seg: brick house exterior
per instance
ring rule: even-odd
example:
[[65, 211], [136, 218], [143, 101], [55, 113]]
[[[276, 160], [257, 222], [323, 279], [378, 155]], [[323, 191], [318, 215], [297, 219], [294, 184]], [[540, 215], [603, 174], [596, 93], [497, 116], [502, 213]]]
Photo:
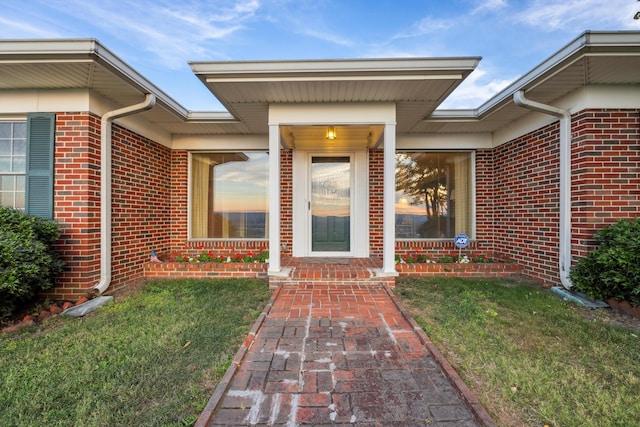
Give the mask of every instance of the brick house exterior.
[[[496, 252], [521, 264], [527, 274], [557, 285], [558, 233], [558, 184], [559, 168], [557, 151], [558, 127], [556, 122], [493, 149], [494, 179], [493, 215], [496, 220], [492, 228]], [[635, 217], [640, 210], [640, 109], [618, 110], [591, 110], [578, 111], [572, 118], [572, 198], [573, 260], [583, 256], [595, 248], [594, 235], [597, 230], [620, 219]]]
[[[214, 94], [225, 100], [239, 118], [229, 114], [198, 120], [139, 75], [123, 66], [115, 56], [100, 56], [91, 43], [94, 60], [111, 81], [103, 87], [83, 87], [85, 98], [71, 95], [58, 87], [36, 87], [22, 94], [20, 88], [0, 89], [0, 121], [23, 121], [29, 113], [44, 112], [55, 114], [53, 169], [53, 218], [61, 225], [62, 236], [57, 245], [67, 265], [50, 296], [75, 300], [95, 287], [101, 276], [101, 162], [101, 116], [111, 109], [128, 105], [145, 93], [156, 93], [160, 104], [147, 112], [114, 121], [111, 133], [111, 274], [108, 293], [143, 279], [152, 248], [164, 258], [210, 251], [224, 255], [268, 250], [279, 258], [269, 264], [278, 267], [280, 258], [314, 255], [305, 251], [300, 235], [301, 174], [300, 151], [318, 152], [320, 145], [305, 147], [303, 137], [287, 143], [287, 132], [302, 136], [310, 117], [320, 116], [315, 125], [324, 125], [336, 119], [336, 102], [308, 99], [312, 109], [307, 113], [296, 104], [291, 109], [277, 99], [257, 103], [266, 113], [245, 113], [233, 103], [246, 101], [232, 92], [246, 83], [215, 83], [216, 63], [207, 63], [193, 69]], [[575, 41], [475, 111], [433, 111], [461, 79], [452, 79], [451, 86], [416, 90], [434, 91], [438, 101], [418, 117], [404, 107], [403, 100], [372, 99], [373, 110], [349, 99], [343, 102], [350, 111], [339, 129], [345, 133], [350, 126], [378, 130], [377, 140], [354, 150], [356, 185], [366, 185], [356, 221], [367, 218], [366, 236], [354, 237], [352, 255], [383, 259], [383, 269], [393, 270], [391, 256], [419, 253], [437, 258], [457, 251], [452, 239], [410, 238], [388, 238], [390, 201], [385, 196], [393, 183], [385, 150], [429, 150], [471, 153], [473, 161], [473, 228], [468, 253], [511, 260], [522, 266], [524, 273], [553, 285], [559, 285], [560, 197], [559, 120], [514, 105], [510, 98], [517, 90], [571, 112], [570, 158], [571, 256], [573, 263], [594, 248], [593, 236], [598, 229], [617, 220], [637, 216], [640, 204], [640, 76], [632, 70], [640, 65], [640, 33], [586, 33], [579, 37], [580, 48], [575, 50]], [[190, 238], [190, 155], [197, 152], [235, 149], [260, 150], [271, 153], [278, 147], [277, 161], [269, 155], [270, 181], [277, 169], [277, 198], [270, 192], [270, 210], [277, 213], [277, 237], [272, 230], [267, 238], [208, 239]], [[389, 71], [377, 63], [362, 63], [384, 77], [379, 82], [400, 79], [417, 65], [397, 60], [403, 72]], [[0, 77], [8, 75], [16, 65], [11, 42], [0, 43]], [[294, 83], [280, 83], [307, 70], [307, 63], [283, 63], [291, 72], [267, 77], [293, 91]], [[589, 65], [592, 71], [591, 81], [566, 76]], [[610, 61], [620, 61], [605, 78], [596, 72]], [[309, 81], [320, 82], [325, 74], [321, 64], [312, 64], [318, 67]], [[244, 76], [250, 71], [262, 76], [260, 68], [237, 70]], [[25, 76], [39, 73], [25, 62]], [[590, 49], [599, 49], [600, 57], [589, 57]], [[464, 78], [476, 64], [463, 71], [455, 70]], [[38, 56], [26, 46], [24, 56]], [[118, 86], [122, 95], [108, 95]], [[454, 69], [457, 63], [446, 63], [441, 65]], [[404, 115], [414, 117], [409, 127]], [[349, 86], [352, 74], [341, 83]]]

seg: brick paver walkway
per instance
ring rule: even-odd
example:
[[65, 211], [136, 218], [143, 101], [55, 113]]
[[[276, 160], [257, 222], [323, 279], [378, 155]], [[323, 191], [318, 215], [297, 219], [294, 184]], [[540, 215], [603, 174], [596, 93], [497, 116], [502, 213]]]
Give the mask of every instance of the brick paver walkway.
[[246, 351], [227, 374], [196, 424], [200, 426], [265, 425], [285, 425], [426, 426], [474, 426], [491, 423], [483, 409], [471, 400], [471, 406], [466, 404], [459, 390], [446, 374], [450, 367], [440, 365], [438, 353], [434, 356], [425, 346], [426, 336], [419, 334], [398, 308], [388, 290], [380, 286], [338, 286], [304, 285], [278, 288], [267, 316], [262, 321], [251, 342], [245, 341]]

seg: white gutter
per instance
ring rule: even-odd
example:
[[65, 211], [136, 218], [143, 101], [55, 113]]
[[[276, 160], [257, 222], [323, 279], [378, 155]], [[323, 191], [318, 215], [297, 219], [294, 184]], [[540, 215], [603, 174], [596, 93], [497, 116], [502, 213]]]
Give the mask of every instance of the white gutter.
[[111, 226], [112, 190], [111, 180], [112, 172], [112, 123], [115, 119], [126, 116], [135, 114], [153, 108], [156, 102], [156, 95], [147, 93], [143, 102], [119, 109], [110, 111], [104, 114], [101, 119], [101, 231], [101, 271], [100, 282], [92, 288], [99, 294], [102, 294], [109, 286], [111, 282], [111, 271], [112, 265], [111, 253], [112, 249]]
[[570, 280], [569, 275], [571, 264], [571, 113], [567, 110], [529, 100], [525, 96], [524, 91], [521, 90], [513, 94], [513, 99], [515, 104], [522, 107], [545, 114], [554, 116], [560, 118], [559, 139], [560, 150], [559, 159], [560, 191], [560, 207], [559, 217], [560, 221], [559, 250], [559, 274], [561, 282], [564, 288], [569, 289], [573, 286]]

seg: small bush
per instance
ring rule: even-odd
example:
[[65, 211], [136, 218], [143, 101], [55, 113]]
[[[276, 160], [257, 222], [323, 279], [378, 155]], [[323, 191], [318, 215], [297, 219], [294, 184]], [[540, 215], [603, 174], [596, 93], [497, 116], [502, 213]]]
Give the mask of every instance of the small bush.
[[630, 220], [622, 220], [598, 231], [595, 238], [599, 244], [598, 248], [591, 252], [571, 269], [570, 277], [576, 289], [583, 292], [593, 298], [602, 299], [613, 297], [628, 301], [635, 306], [640, 305], [640, 217]]
[[34, 298], [40, 291], [48, 289], [53, 286], [55, 278], [63, 269], [63, 263], [53, 247], [54, 242], [59, 238], [60, 232], [58, 224], [50, 220], [28, 215], [16, 209], [5, 207], [0, 207], [0, 318], [9, 316], [22, 304]]

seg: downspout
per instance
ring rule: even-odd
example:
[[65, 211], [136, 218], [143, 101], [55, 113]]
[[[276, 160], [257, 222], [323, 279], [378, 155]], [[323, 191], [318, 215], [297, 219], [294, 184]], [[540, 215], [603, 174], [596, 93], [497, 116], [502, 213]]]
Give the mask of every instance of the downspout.
[[98, 294], [102, 294], [109, 286], [111, 282], [111, 275], [112, 261], [111, 257], [112, 245], [111, 221], [112, 195], [111, 174], [112, 176], [112, 123], [115, 119], [148, 110], [154, 107], [156, 102], [156, 96], [152, 94], [146, 94], [145, 99], [143, 102], [119, 109], [110, 111], [104, 114], [101, 119], [101, 223], [100, 227], [101, 239], [101, 271], [100, 282], [92, 288]]
[[559, 124], [559, 140], [560, 150], [559, 159], [560, 191], [560, 208], [559, 217], [560, 221], [559, 250], [559, 274], [562, 286], [568, 290], [573, 286], [570, 280], [569, 275], [571, 264], [571, 113], [567, 110], [533, 101], [526, 98], [523, 90], [514, 94], [513, 98], [516, 105], [535, 111], [554, 116], [560, 119]]

